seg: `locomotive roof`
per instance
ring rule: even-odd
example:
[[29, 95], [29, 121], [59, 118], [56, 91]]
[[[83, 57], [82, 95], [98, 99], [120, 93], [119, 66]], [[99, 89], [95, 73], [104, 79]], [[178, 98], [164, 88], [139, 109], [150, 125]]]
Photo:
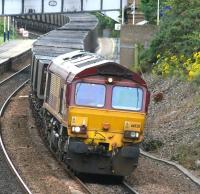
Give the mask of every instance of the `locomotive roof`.
[[96, 54], [87, 52], [80, 50], [76, 51], [75, 51], [62, 55], [61, 55], [52, 60], [52, 62], [49, 66], [49, 71], [59, 76], [63, 79], [70, 83], [74, 80], [83, 77], [93, 75], [114, 76], [118, 76], [133, 80], [137, 83], [146, 87], [146, 84], [144, 80], [137, 74], [131, 71], [125, 67], [116, 63], [113, 61], [107, 60], [101, 56], [100, 56]]

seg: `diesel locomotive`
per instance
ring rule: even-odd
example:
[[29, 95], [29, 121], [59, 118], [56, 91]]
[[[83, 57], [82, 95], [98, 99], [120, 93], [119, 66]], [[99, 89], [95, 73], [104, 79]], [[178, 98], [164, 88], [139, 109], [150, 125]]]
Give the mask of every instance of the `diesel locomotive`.
[[[86, 173], [107, 175], [124, 176], [129, 175], [137, 165], [139, 156], [139, 144], [143, 141], [144, 135], [144, 127], [145, 119], [148, 109], [150, 95], [145, 81], [137, 74], [123, 66], [93, 53], [81, 50], [77, 50], [56, 56], [48, 56], [48, 52], [44, 50], [45, 55], [41, 55], [40, 51], [36, 53], [40, 44], [36, 43], [33, 49], [33, 58], [31, 78], [31, 93], [30, 97], [32, 106], [42, 121], [43, 125], [42, 133], [47, 141], [51, 150], [70, 168], [77, 172]], [[48, 34], [45, 38], [49, 39]]]

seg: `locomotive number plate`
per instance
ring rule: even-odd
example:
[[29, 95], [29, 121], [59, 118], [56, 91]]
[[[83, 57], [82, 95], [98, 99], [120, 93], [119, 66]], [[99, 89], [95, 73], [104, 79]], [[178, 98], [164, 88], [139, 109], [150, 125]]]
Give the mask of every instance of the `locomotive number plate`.
[[124, 130], [140, 130], [141, 128], [141, 123], [139, 122], [125, 121], [124, 128]]

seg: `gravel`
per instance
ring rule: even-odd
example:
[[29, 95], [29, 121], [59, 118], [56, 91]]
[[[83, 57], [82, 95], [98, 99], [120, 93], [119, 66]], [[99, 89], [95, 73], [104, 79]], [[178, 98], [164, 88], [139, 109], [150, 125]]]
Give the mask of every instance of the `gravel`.
[[132, 174], [132, 175], [126, 178], [128, 183], [129, 183], [141, 194], [151, 194], [149, 193], [158, 194], [164, 194], [162, 193], [171, 194], [199, 194], [200, 192], [200, 187], [195, 184], [185, 176], [179, 171], [176, 169], [172, 167], [159, 162], [154, 161], [145, 157], [141, 156], [139, 162], [139, 164], [135, 171]]
[[[21, 187], [13, 173], [10, 169], [7, 163], [1, 147], [0, 148], [0, 189], [1, 193], [23, 193], [23, 191]], [[7, 83], [0, 86], [0, 108], [1, 108], [8, 96], [18, 87], [30, 76], [29, 73], [30, 72], [24, 71], [24, 73], [19, 76], [15, 76], [12, 80], [8, 81]]]
[[0, 193], [5, 194], [19, 194], [23, 193], [23, 189], [22, 189], [17, 181], [16, 177], [13, 174], [9, 167], [3, 154], [3, 151], [0, 147]]
[[128, 190], [123, 187], [124, 186], [113, 184], [115, 185], [111, 185], [95, 184], [91, 184], [93, 183], [89, 184], [89, 182], [87, 185], [93, 193], [103, 194], [107, 193], [112, 194], [127, 194], [131, 193], [127, 191]]
[[[191, 146], [199, 142], [200, 132], [200, 121], [199, 123], [200, 115], [200, 95], [199, 86], [195, 86], [192, 82], [181, 81], [175, 78], [168, 78], [164, 79], [160, 77], [145, 76], [151, 91], [152, 95], [146, 127], [145, 132], [145, 144], [153, 140], [159, 140], [164, 144], [152, 152], [158, 156], [158, 157], [163, 158], [170, 160], [177, 154], [179, 154], [179, 147], [183, 145]], [[163, 94], [163, 100], [160, 102], [155, 102], [153, 98], [154, 94], [160, 92]], [[200, 170], [196, 169], [195, 175], [200, 176]]]
[[[155, 149], [150, 152], [157, 157], [170, 160], [175, 155], [179, 152], [179, 146], [184, 145], [193, 145], [193, 143], [199, 141], [200, 134], [199, 115], [200, 115], [199, 96], [200, 92], [197, 86], [189, 82], [185, 82], [175, 78], [164, 78], [145, 75], [145, 79], [147, 82], [151, 92], [151, 100], [148, 117], [146, 124], [144, 142], [142, 147], [146, 148], [147, 145], [151, 146]], [[200, 193], [200, 187], [195, 184], [185, 176], [181, 172], [174, 168], [165, 164], [152, 160], [141, 155], [138, 166], [131, 176], [127, 177], [127, 181], [133, 185], [137, 189], [139, 193], [144, 194], [154, 193], [155, 194], [163, 194], [161, 193], [174, 194], [185, 193], [196, 194]], [[160, 93], [163, 95], [163, 99], [157, 103], [154, 99], [154, 96]], [[200, 176], [199, 170], [197, 169], [192, 171], [196, 176]], [[155, 144], [159, 147], [155, 148]]]
[[17, 169], [19, 173], [25, 181], [29, 188], [33, 193], [42, 194], [46, 193], [50, 194], [54, 194], [75, 193], [79, 194], [83, 193], [82, 189], [79, 184], [70, 178], [63, 168], [58, 162], [52, 155], [46, 147], [41, 139], [32, 117], [32, 112], [29, 107], [28, 96], [29, 87], [20, 92], [12, 101], [8, 107], [4, 117], [2, 120], [2, 132], [5, 142], [6, 148]]

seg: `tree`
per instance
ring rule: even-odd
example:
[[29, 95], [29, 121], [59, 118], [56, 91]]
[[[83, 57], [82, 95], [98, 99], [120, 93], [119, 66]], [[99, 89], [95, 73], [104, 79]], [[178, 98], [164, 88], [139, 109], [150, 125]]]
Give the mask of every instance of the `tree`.
[[170, 2], [171, 10], [164, 14], [161, 20], [160, 26], [160, 30], [152, 41], [149, 49], [144, 51], [141, 56], [141, 59], [145, 67], [149, 68], [149, 64], [156, 63], [157, 59], [157, 55], [163, 55], [161, 56], [171, 55], [175, 55], [177, 56], [182, 54], [186, 56], [191, 56], [195, 52], [200, 51], [200, 0], [171, 0]]

